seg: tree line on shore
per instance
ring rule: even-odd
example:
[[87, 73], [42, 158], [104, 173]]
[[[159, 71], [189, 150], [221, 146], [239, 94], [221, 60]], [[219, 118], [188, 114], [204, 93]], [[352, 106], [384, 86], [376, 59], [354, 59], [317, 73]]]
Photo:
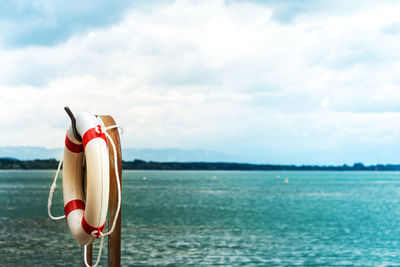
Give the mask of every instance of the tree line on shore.
[[[257, 171], [400, 171], [400, 164], [384, 164], [370, 165], [366, 166], [361, 163], [356, 163], [352, 165], [327, 166], [313, 165], [286, 165], [237, 163], [217, 162], [160, 162], [146, 161], [136, 159], [132, 161], [123, 161], [122, 165], [124, 170], [234, 170]], [[12, 158], [0, 158], [0, 169], [15, 170], [32, 170], [57, 169], [58, 165], [58, 161], [54, 159], [20, 160]]]

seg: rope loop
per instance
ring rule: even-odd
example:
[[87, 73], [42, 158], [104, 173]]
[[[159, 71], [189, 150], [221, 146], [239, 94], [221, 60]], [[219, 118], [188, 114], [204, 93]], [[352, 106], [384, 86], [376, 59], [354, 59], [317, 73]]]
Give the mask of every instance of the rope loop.
[[57, 185], [57, 180], [62, 164], [63, 160], [61, 159], [58, 166], [54, 179], [49, 192], [48, 203], [47, 208], [48, 206], [48, 216], [53, 220], [59, 220], [65, 218], [65, 215], [56, 217], [51, 214], [51, 210], [53, 195]]
[[99, 251], [97, 256], [96, 263], [92, 266], [89, 265], [87, 261], [87, 245], [84, 245], [84, 260], [85, 266], [90, 267], [94, 267], [98, 266], [98, 265], [100, 261], [102, 248], [103, 246], [103, 241], [104, 237], [101, 233], [100, 238], [101, 236], [100, 242]]

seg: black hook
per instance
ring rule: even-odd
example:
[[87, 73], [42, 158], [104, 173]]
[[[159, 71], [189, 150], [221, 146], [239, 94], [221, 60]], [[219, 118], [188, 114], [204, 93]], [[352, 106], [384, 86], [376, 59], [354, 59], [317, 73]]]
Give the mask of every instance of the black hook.
[[75, 117], [72, 112], [67, 105], [65, 108], [64, 106], [64, 109], [67, 113], [71, 120], [71, 123], [73, 134], [76, 140], [77, 140], [81, 142], [82, 142], [82, 138], [81, 137], [78, 133], [77, 129], [76, 128], [76, 121]]

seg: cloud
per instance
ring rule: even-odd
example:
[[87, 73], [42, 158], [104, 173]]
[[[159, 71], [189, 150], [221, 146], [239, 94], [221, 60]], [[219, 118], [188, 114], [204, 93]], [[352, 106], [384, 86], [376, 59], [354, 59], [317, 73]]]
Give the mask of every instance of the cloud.
[[0, 99], [0, 120], [7, 130], [0, 133], [3, 145], [41, 145], [49, 147], [60, 146], [69, 122], [62, 108], [68, 104], [73, 111], [86, 110], [96, 113], [112, 114], [119, 123], [125, 126], [123, 143], [126, 147], [153, 148], [171, 147], [212, 149], [241, 155], [254, 162], [288, 163], [284, 160], [311, 162], [317, 162], [320, 154], [326, 162], [341, 162], [338, 152], [349, 146], [360, 152], [363, 145], [376, 148], [399, 144], [399, 129], [394, 122], [399, 119], [399, 51], [400, 39], [389, 29], [398, 22], [398, 4], [390, 1], [377, 5], [370, 2], [346, 10], [344, 1], [339, 3], [334, 12], [329, 11], [327, 3], [305, 6], [290, 20], [284, 21], [275, 18], [279, 8], [276, 2], [262, 4], [252, 1], [175, 1], [116, 11], [122, 19], [88, 26], [85, 31], [72, 31], [55, 43], [49, 42], [47, 46], [5, 47], [0, 52]]
[[118, 22], [123, 15], [123, 11], [128, 7], [133, 5], [132, 1], [128, 1], [120, 0], [111, 2], [102, 0], [90, 1], [68, 1], [68, 3], [63, 1], [49, 1], [43, 0], [31, 1], [23, 0], [21, 1], [2, 1], [0, 4], [0, 22], [2, 26], [0, 29], [1, 36], [0, 41], [5, 45], [11, 47], [17, 46], [22, 47], [33, 45], [41, 45], [50, 46], [64, 41], [73, 35], [81, 33], [94, 28], [106, 26]]

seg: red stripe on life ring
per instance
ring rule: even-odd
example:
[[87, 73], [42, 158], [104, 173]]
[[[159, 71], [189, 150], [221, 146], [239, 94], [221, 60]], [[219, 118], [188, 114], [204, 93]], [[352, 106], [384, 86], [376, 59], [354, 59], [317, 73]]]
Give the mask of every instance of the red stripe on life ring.
[[70, 201], [65, 205], [64, 210], [64, 211], [66, 218], [69, 214], [69, 213], [73, 211], [73, 210], [80, 209], [84, 210], [85, 208], [85, 204], [82, 200], [78, 199], [75, 199]]
[[101, 231], [102, 233], [105, 227], [106, 221], [102, 226], [98, 227], [95, 227], [89, 224], [86, 220], [84, 216], [83, 217], [81, 223], [81, 225], [83, 229], [87, 234], [92, 235], [90, 234], [94, 231], [97, 231], [96, 238], [99, 238], [100, 234]]
[[84, 151], [84, 148], [82, 144], [76, 144], [69, 139], [68, 136], [68, 132], [65, 139], [65, 145], [68, 150], [74, 153], [80, 153]]
[[[98, 125], [96, 128], [93, 128], [90, 129], [85, 132], [82, 139], [83, 145], [84, 149], [85, 148], [88, 142], [95, 138], [103, 138], [106, 143], [107, 146], [107, 139], [105, 134], [102, 130], [100, 125]], [[96, 131], [96, 129], [97, 127], [98, 131]]]

